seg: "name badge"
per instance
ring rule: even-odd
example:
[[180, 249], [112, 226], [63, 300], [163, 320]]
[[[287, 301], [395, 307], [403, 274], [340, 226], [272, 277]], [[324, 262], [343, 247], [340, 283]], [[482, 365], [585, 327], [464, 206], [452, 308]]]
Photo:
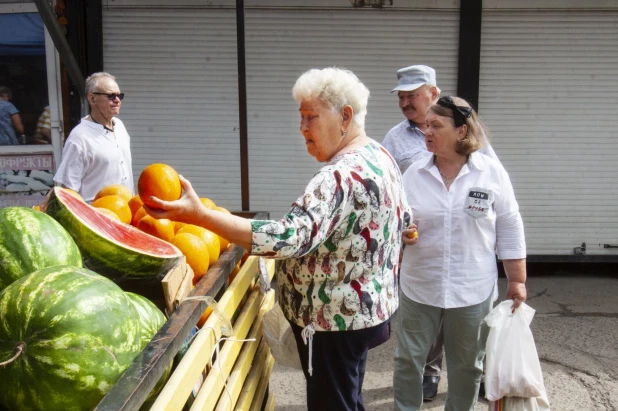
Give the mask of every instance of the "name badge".
[[473, 218], [486, 217], [493, 202], [493, 194], [491, 190], [479, 187], [471, 187], [469, 190], [464, 206], [464, 211]]

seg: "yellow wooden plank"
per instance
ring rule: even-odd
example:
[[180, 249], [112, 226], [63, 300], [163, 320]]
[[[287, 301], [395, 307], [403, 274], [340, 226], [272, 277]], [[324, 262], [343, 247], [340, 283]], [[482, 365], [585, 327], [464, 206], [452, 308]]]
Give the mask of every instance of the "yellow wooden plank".
[[[212, 409], [223, 388], [224, 381], [230, 373], [244, 343], [227, 340], [224, 344], [222, 349], [220, 350], [216, 365], [211, 369], [190, 409], [192, 410]], [[241, 313], [234, 325], [234, 335], [232, 338], [240, 340], [245, 339], [258, 313], [263, 299], [259, 289], [253, 291], [244, 306]], [[206, 405], [209, 401], [212, 405]]]
[[[217, 315], [211, 315], [197, 335], [181, 361], [157, 398], [151, 409], [155, 411], [165, 410], [169, 411], [182, 409], [194, 386], [199, 376], [204, 369], [209, 359], [217, 339], [221, 337], [220, 322]], [[218, 303], [219, 307], [227, 317], [231, 317], [255, 276], [258, 264], [258, 257], [249, 257], [240, 270]], [[274, 272], [274, 260], [268, 260], [267, 265], [271, 278]]]
[[274, 411], [275, 409], [275, 394], [271, 392], [268, 397], [264, 410], [265, 411]]
[[248, 410], [250, 407], [256, 393], [265, 364], [265, 361], [254, 361], [245, 381], [238, 400], [235, 407], [235, 410]]
[[[248, 377], [239, 400], [236, 404], [236, 409], [244, 411], [249, 410], [253, 410], [260, 411], [262, 408], [262, 404], [264, 401], [264, 396], [268, 387], [268, 383], [275, 361], [269, 350], [269, 352], [263, 363], [258, 366], [258, 364], [254, 363], [250, 375], [252, 374], [254, 369], [256, 369], [255, 383], [249, 385], [249, 377]], [[244, 396], [245, 392], [247, 393], [246, 397]]]
[[274, 359], [269, 352], [265, 360], [265, 363], [261, 374], [259, 379], [259, 383], [256, 389], [253, 400], [251, 403], [250, 408], [243, 408], [243, 410], [251, 409], [249, 411], [260, 411], [269, 382], [270, 376], [272, 372], [274, 365]]
[[229, 377], [226, 385], [226, 389], [222, 394], [216, 407], [216, 411], [228, 411], [233, 410], [241, 392], [244, 382], [253, 362], [263, 362], [269, 353], [269, 348], [262, 339], [258, 347], [253, 343], [245, 343], [243, 350], [236, 363], [232, 372]]

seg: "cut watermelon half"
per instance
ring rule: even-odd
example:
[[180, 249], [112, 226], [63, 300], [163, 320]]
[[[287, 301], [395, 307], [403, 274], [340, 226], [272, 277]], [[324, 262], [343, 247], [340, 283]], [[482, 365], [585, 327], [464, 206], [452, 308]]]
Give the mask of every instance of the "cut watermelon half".
[[153, 279], [162, 277], [183, 258], [181, 251], [171, 244], [141, 231], [136, 228], [105, 216], [61, 187], [54, 187], [47, 203], [45, 212], [59, 222], [71, 235], [80, 249], [85, 266], [98, 273], [115, 280], [125, 279]]

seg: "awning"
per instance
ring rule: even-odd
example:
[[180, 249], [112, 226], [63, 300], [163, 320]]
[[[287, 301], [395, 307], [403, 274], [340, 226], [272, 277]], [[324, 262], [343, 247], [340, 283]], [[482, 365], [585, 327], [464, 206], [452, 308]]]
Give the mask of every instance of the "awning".
[[17, 13], [15, 14], [0, 14], [0, 56], [17, 55], [45, 55], [44, 25], [39, 13]]

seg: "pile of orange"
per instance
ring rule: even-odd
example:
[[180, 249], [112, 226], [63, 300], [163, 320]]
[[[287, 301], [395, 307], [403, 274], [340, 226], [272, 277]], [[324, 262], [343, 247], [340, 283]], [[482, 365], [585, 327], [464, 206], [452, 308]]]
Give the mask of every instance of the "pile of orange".
[[[144, 169], [140, 175], [138, 182], [138, 195], [133, 196], [129, 189], [121, 185], [111, 185], [103, 188], [96, 196], [92, 205], [98, 209], [101, 213], [127, 224], [131, 224], [140, 230], [175, 245], [185, 255], [187, 263], [192, 269], [194, 273], [193, 284], [197, 283], [219, 256], [229, 246], [229, 241], [200, 226], [171, 221], [166, 219], [157, 219], [147, 214], [143, 205], [155, 206], [150, 197], [155, 197], [167, 201], [174, 201], [181, 197], [182, 189], [178, 173], [170, 166], [163, 164], [152, 164]], [[203, 205], [210, 209], [225, 213], [231, 214], [227, 209], [217, 206], [213, 200], [204, 197], [200, 199]], [[232, 276], [239, 270], [241, 263], [238, 264]], [[205, 311], [203, 321], [208, 316]]]

